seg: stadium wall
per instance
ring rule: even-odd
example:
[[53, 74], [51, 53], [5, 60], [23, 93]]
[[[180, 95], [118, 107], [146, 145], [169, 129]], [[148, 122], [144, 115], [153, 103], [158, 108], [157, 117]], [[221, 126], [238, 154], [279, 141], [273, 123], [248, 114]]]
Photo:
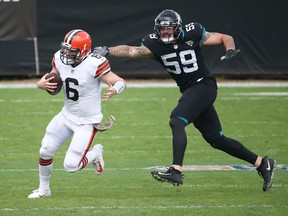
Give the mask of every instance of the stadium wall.
[[[168, 8], [173, 9], [180, 13], [184, 24], [194, 21], [203, 24], [208, 32], [216, 31], [233, 35], [237, 48], [241, 49], [240, 55], [236, 58], [223, 62], [219, 60], [225, 51], [222, 46], [204, 47], [203, 50], [213, 74], [220, 76], [265, 78], [263, 77], [284, 78], [288, 77], [288, 64], [286, 51], [288, 47], [286, 40], [288, 33], [285, 23], [288, 17], [288, 8], [283, 0], [277, 1], [277, 5], [272, 0], [229, 0], [194, 0], [184, 1], [166, 0], [154, 1], [110, 0], [106, 1], [90, 0], [42, 0], [37, 2], [35, 22], [37, 31], [37, 42], [39, 55], [40, 75], [49, 72], [51, 68], [51, 60], [53, 55], [59, 48], [60, 43], [66, 33], [72, 29], [80, 28], [91, 34], [93, 41], [93, 46], [102, 45], [112, 46], [120, 44], [139, 45], [143, 36], [153, 32], [154, 18], [164, 9]], [[24, 40], [17, 38], [13, 40], [1, 39], [0, 33], [0, 77], [7, 76], [36, 76], [35, 57], [35, 41]], [[149, 59], [141, 60], [117, 59], [109, 57], [113, 71], [127, 78], [163, 78], [168, 76], [159, 64]], [[0, 13], [5, 3], [0, 0]], [[1, 12], [0, 14], [0, 23], [5, 18]], [[11, 17], [20, 15], [11, 13]], [[8, 26], [12, 24], [8, 22], [3, 23]], [[32, 0], [16, 0], [20, 2]], [[19, 29], [23, 23], [19, 22]]]

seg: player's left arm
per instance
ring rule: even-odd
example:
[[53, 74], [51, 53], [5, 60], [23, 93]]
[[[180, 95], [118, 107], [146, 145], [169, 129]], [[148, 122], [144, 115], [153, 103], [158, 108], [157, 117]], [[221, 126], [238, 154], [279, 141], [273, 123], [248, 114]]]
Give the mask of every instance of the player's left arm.
[[237, 55], [240, 51], [235, 49], [235, 45], [233, 37], [229, 35], [215, 32], [205, 32], [203, 37], [202, 44], [205, 45], [218, 45], [223, 44], [224, 47], [226, 51], [226, 53], [225, 55], [221, 57], [221, 60], [229, 59]]
[[103, 96], [102, 97], [103, 101], [105, 101], [112, 97], [113, 96], [117, 94], [122, 92], [127, 86], [126, 82], [120, 77], [111, 71], [105, 74], [100, 77], [100, 80], [108, 85], [107, 89]]

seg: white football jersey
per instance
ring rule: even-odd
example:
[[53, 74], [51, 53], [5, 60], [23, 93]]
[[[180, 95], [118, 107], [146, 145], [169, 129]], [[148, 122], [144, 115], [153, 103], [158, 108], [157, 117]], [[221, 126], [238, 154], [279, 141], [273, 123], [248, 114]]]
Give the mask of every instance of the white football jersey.
[[60, 58], [60, 51], [55, 53], [52, 63], [57, 70], [60, 74], [63, 83], [64, 95], [65, 93], [64, 102], [64, 106], [62, 110], [66, 118], [79, 125], [84, 124], [89, 124], [98, 123], [102, 121], [103, 116], [101, 110], [101, 94], [100, 77], [110, 71], [110, 65], [108, 60], [104, 57], [99, 56], [95, 57], [90, 54], [80, 64], [75, 67], [68, 65], [63, 64]]

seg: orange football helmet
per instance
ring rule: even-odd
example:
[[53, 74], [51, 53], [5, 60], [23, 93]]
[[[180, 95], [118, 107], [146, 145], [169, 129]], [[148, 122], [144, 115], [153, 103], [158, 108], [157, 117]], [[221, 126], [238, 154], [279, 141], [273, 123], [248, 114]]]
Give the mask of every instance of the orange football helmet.
[[61, 43], [60, 58], [63, 63], [67, 65], [79, 64], [91, 51], [91, 47], [92, 41], [90, 35], [86, 32], [80, 29], [76, 29], [67, 33], [64, 38], [64, 41]]

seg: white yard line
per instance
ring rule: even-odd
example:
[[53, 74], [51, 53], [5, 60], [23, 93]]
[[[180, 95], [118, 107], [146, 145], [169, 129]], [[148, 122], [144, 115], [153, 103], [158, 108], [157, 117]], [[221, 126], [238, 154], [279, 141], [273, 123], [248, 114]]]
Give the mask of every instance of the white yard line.
[[[209, 170], [214, 171], [218, 171], [223, 170], [221, 171], [246, 170], [255, 170], [255, 167], [251, 165], [186, 165], [182, 167], [184, 172], [185, 171], [205, 171]], [[109, 171], [126, 170], [156, 170], [163, 171], [168, 169], [164, 166], [153, 166], [155, 167], [137, 168], [106, 168], [105, 170]], [[5, 172], [38, 172], [38, 169], [0, 169], [0, 173]], [[283, 164], [277, 164], [275, 168], [275, 170], [288, 170], [287, 166]], [[60, 168], [54, 168], [53, 171], [64, 171], [64, 169]], [[86, 168], [83, 170], [88, 171], [92, 171], [95, 169], [90, 168]]]
[[[218, 82], [218, 87], [288, 87], [288, 82], [284, 81], [252, 81], [247, 82], [243, 81], [223, 81]], [[151, 81], [129, 81], [128, 79], [127, 84], [128, 82], [128, 87], [137, 88], [164, 87], [162, 88], [171, 87], [177, 87], [176, 83], [174, 82], [168, 81], [166, 82], [162, 81], [156, 82], [158, 81], [149, 82]], [[19, 83], [17, 82], [10, 82], [5, 83], [5, 82], [0, 83], [0, 89], [15, 88], [15, 89], [20, 88], [37, 88], [36, 86], [36, 82], [32, 83], [28, 82], [29, 83], [24, 83], [20, 81]], [[105, 87], [105, 85], [102, 86]]]
[[245, 205], [241, 204], [223, 205], [176, 205], [171, 204], [166, 206], [161, 205], [149, 206], [131, 206], [133, 205], [127, 206], [92, 206], [70, 207], [66, 208], [64, 207], [60, 207], [34, 208], [25, 209], [13, 208], [1, 208], [0, 211], [5, 212], [23, 211], [23, 212], [27, 211], [38, 212], [48, 211], [55, 212], [69, 211], [84, 210], [96, 210], [115, 209], [208, 209], [206, 208], [213, 209], [232, 209], [230, 208], [236, 209], [240, 209], [247, 208], [245, 209], [262, 208], [269, 208], [278, 207], [282, 205], [277, 204], [277, 205], [272, 204], [268, 205], [269, 204], [255, 205], [251, 204]]
[[240, 96], [288, 96], [288, 92], [246, 92], [248, 93], [244, 92], [246, 93], [242, 92], [238, 92], [240, 93], [233, 93], [233, 95]]

